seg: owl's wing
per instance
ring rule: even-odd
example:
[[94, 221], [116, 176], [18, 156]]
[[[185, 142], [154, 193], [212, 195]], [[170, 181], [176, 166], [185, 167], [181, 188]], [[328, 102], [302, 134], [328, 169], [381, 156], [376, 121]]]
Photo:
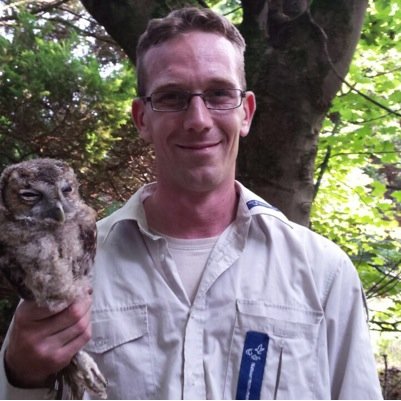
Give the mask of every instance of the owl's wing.
[[83, 251], [83, 257], [79, 264], [80, 266], [80, 270], [79, 274], [84, 276], [88, 275], [93, 264], [96, 252], [97, 231], [96, 224], [96, 219], [95, 215], [90, 208], [90, 213], [81, 220], [79, 224], [79, 232], [80, 240]]
[[85, 225], [80, 225], [80, 237], [86, 254], [88, 255], [92, 262], [93, 262], [95, 256], [96, 250], [97, 233], [96, 224], [94, 223], [89, 226]]
[[33, 299], [33, 293], [28, 289], [24, 283], [25, 273], [24, 271], [15, 259], [10, 254], [6, 244], [0, 241], [0, 270], [4, 276], [11, 284], [17, 291], [20, 296], [25, 299]]

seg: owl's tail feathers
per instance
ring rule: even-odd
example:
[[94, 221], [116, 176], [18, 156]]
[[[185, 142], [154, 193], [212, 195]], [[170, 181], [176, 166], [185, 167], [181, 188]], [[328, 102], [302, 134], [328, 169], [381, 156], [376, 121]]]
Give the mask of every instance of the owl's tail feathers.
[[103, 375], [100, 371], [95, 361], [84, 351], [79, 351], [73, 358], [68, 366], [61, 371], [61, 375], [65, 386], [68, 388], [64, 390], [64, 397], [66, 396], [65, 391], [69, 392], [68, 398], [77, 400], [78, 399], [83, 399], [84, 393], [86, 390], [97, 399], [107, 399], [107, 395], [106, 390], [107, 382]]

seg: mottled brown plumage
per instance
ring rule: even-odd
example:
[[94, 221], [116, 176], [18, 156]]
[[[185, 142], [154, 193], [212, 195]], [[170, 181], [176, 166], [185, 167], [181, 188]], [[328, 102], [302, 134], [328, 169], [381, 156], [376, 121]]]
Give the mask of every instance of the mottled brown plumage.
[[[51, 311], [60, 311], [77, 298], [84, 296], [90, 286], [89, 279], [96, 248], [96, 212], [82, 201], [79, 195], [77, 179], [72, 169], [64, 162], [51, 159], [35, 159], [6, 167], [0, 178], [0, 270], [17, 290], [22, 298], [33, 300], [39, 305], [48, 307]], [[106, 398], [105, 381], [93, 360], [82, 350], [73, 359], [70, 365], [61, 372], [64, 381], [71, 389], [71, 398], [82, 398], [85, 388], [100, 398]]]

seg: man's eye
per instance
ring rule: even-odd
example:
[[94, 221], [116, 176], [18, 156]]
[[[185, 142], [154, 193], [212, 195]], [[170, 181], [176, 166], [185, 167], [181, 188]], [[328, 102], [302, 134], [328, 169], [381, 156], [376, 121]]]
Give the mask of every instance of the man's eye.
[[185, 94], [181, 92], [162, 92], [164, 93], [159, 93], [155, 95], [155, 101], [159, 103], [167, 104], [176, 103], [182, 102], [185, 98]]
[[208, 92], [208, 94], [209, 96], [217, 98], [220, 97], [230, 97], [232, 96], [230, 90], [220, 89], [216, 90], [215, 90]]
[[63, 194], [67, 194], [72, 192], [72, 187], [69, 185], [67, 185], [63, 187], [62, 190]]
[[225, 105], [229, 105], [234, 102], [236, 102], [237, 97], [237, 93], [235, 90], [225, 89], [215, 89], [217, 90], [213, 90], [209, 91], [205, 94], [208, 101], [213, 104]]

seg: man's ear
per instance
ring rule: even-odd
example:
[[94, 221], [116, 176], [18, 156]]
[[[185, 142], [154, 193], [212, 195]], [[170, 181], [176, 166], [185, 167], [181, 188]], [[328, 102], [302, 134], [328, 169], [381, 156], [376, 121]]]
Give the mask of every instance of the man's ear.
[[142, 99], [134, 99], [132, 103], [131, 112], [132, 119], [136, 127], [141, 138], [147, 142], [151, 143], [151, 137], [147, 129], [145, 118], [145, 109], [146, 105]]
[[243, 100], [244, 117], [240, 133], [241, 136], [244, 137], [248, 135], [253, 118], [254, 114], [256, 110], [256, 99], [254, 93], [250, 91], [247, 91], [246, 94], [245, 98]]

